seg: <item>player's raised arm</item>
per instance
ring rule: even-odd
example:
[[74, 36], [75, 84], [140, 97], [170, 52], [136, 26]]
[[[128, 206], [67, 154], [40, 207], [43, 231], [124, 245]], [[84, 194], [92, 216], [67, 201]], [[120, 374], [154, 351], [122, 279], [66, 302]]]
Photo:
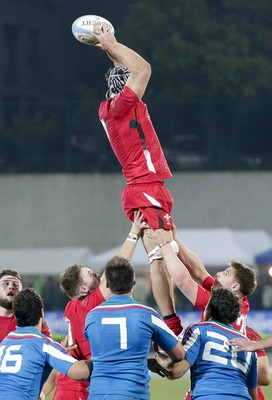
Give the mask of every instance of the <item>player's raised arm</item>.
[[125, 65], [128, 69], [131, 74], [126, 84], [127, 86], [131, 88], [140, 100], [144, 94], [145, 90], [150, 78], [151, 74], [151, 67], [149, 63], [142, 57], [138, 53], [126, 46], [118, 42], [115, 37], [111, 32], [106, 30], [102, 30], [100, 35], [97, 35], [99, 42], [96, 46], [106, 52], [111, 60], [112, 60], [115, 66], [120, 65]]
[[[137, 245], [138, 240], [141, 235], [143, 229], [147, 228], [149, 226], [143, 221], [143, 216], [139, 210], [134, 212], [134, 221], [132, 225], [131, 229], [122, 246], [119, 251], [116, 255], [125, 258], [129, 261], [131, 261], [135, 250]], [[106, 284], [105, 271], [100, 278], [100, 289], [105, 298], [109, 297], [110, 291]]]
[[173, 250], [169, 238], [169, 232], [162, 229], [156, 230], [149, 230], [145, 233], [151, 238], [152, 238], [161, 249], [164, 260], [167, 268], [174, 281], [177, 286], [188, 299], [194, 304], [195, 304], [197, 296], [198, 285], [192, 278], [189, 272], [186, 268], [182, 262], [177, 256]]
[[122, 246], [117, 254], [117, 255], [125, 258], [130, 261], [131, 261], [137, 244], [138, 239], [142, 236], [142, 230], [148, 228], [148, 226], [143, 220], [144, 216], [139, 210], [134, 212], [134, 221], [133, 221], [131, 229], [127, 237]]
[[179, 258], [188, 270], [190, 274], [195, 281], [201, 285], [202, 285], [203, 281], [210, 275], [207, 271], [203, 263], [199, 257], [194, 253], [185, 245], [177, 234], [177, 231], [176, 226], [173, 226], [173, 237], [176, 242], [177, 242], [179, 249], [178, 256]]

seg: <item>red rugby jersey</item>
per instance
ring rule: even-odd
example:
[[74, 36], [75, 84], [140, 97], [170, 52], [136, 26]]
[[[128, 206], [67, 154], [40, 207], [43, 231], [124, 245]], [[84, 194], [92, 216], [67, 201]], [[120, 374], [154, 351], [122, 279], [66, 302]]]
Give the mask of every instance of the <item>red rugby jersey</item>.
[[106, 132], [112, 148], [119, 162], [123, 168], [122, 172], [125, 178], [127, 184], [144, 183], [159, 181], [173, 177], [169, 168], [158, 138], [150, 118], [146, 104], [141, 100], [137, 96], [128, 86], [125, 86], [122, 92], [118, 94], [113, 98], [105, 101], [100, 104], [99, 113], [99, 117]]
[[[10, 317], [0, 316], [0, 342], [2, 342], [2, 341], [10, 332], [15, 330], [17, 325], [16, 324], [16, 319], [14, 315]], [[45, 335], [51, 337], [51, 333], [47, 324], [44, 322], [42, 326], [42, 328], [41, 332]]]
[[[202, 311], [201, 320], [202, 321], [203, 321], [204, 313], [205, 308], [208, 303], [211, 296], [211, 288], [214, 282], [214, 278], [213, 278], [209, 276], [205, 279], [203, 283], [203, 287], [202, 288], [199, 284], [198, 289], [197, 297], [195, 305], [198, 309]], [[241, 301], [242, 309], [241, 307], [240, 315], [237, 320], [233, 323], [233, 327], [237, 330], [244, 334], [246, 334], [246, 317], [249, 311], [250, 307], [247, 297], [244, 297]]]
[[[77, 348], [71, 351], [70, 354], [78, 360], [86, 360], [90, 358], [91, 354], [91, 350], [89, 344], [86, 339], [83, 332], [85, 327], [85, 320], [88, 312], [98, 305], [105, 301], [105, 299], [98, 286], [98, 288], [86, 295], [72, 300], [67, 303], [64, 314], [64, 318], [68, 323], [68, 345], [77, 344]], [[76, 381], [61, 374], [57, 377], [56, 388], [57, 392], [62, 391], [73, 390], [73, 391], [86, 389], [89, 385], [89, 381]]]

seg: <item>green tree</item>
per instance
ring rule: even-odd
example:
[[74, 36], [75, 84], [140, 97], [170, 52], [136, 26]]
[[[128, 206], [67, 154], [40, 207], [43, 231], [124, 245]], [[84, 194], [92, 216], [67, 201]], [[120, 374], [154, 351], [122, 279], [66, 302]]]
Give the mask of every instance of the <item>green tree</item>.
[[[247, 149], [242, 146], [241, 135], [245, 135], [245, 125], [241, 125], [242, 119], [251, 118], [252, 106], [259, 110], [263, 104], [262, 97], [266, 97], [269, 108], [272, 98], [272, 52], [271, 48], [272, 30], [272, 9], [270, 0], [215, 0], [171, 0], [167, 1], [151, 0], [134, 2], [129, 10], [124, 27], [117, 34], [120, 40], [137, 50], [149, 60], [152, 66], [153, 74], [146, 97], [147, 102], [154, 103], [158, 113], [157, 120], [168, 120], [170, 131], [175, 135], [195, 129], [211, 161], [223, 166], [230, 159], [233, 166], [235, 150], [242, 155]], [[199, 120], [198, 128], [193, 124], [190, 129], [185, 121]], [[254, 134], [251, 134], [252, 145], [254, 149]], [[252, 99], [251, 106], [247, 99]], [[190, 113], [190, 107], [194, 112]]]

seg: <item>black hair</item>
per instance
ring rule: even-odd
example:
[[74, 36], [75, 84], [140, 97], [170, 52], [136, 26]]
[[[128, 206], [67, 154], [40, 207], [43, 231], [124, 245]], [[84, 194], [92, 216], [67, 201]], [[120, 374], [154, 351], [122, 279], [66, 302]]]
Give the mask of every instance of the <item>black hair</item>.
[[9, 269], [5, 269], [0, 272], [0, 279], [4, 276], [6, 276], [7, 275], [16, 277], [20, 282], [22, 282], [22, 278], [18, 271]]
[[13, 309], [15, 317], [17, 322], [17, 326], [21, 327], [28, 326], [34, 326], [38, 324], [40, 319], [42, 316], [43, 303], [41, 297], [35, 289], [31, 288], [25, 288], [15, 296], [13, 304]]
[[212, 292], [212, 295], [206, 309], [206, 315], [208, 319], [212, 319], [225, 324], [231, 324], [235, 322], [238, 317], [240, 312], [241, 306], [240, 302], [237, 296], [233, 292], [228, 289], [222, 288], [218, 288]]
[[127, 293], [131, 291], [135, 283], [135, 275], [134, 268], [128, 260], [120, 256], [116, 256], [110, 259], [106, 265], [105, 271], [105, 275], [108, 286], [113, 294], [123, 294]]

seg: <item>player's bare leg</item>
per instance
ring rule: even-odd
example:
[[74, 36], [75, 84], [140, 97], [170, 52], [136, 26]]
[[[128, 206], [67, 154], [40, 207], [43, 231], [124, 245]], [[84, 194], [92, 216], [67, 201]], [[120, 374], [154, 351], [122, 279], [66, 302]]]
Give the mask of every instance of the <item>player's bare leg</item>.
[[[176, 315], [176, 311], [175, 307], [174, 298], [173, 282], [171, 277], [168, 272], [163, 259], [159, 258], [152, 261], [150, 265], [150, 275], [152, 292], [155, 300], [165, 321], [170, 328], [178, 335], [182, 330], [180, 318]], [[149, 238], [145, 235], [146, 229], [142, 238], [143, 244], [148, 255], [155, 247], [153, 240]]]

